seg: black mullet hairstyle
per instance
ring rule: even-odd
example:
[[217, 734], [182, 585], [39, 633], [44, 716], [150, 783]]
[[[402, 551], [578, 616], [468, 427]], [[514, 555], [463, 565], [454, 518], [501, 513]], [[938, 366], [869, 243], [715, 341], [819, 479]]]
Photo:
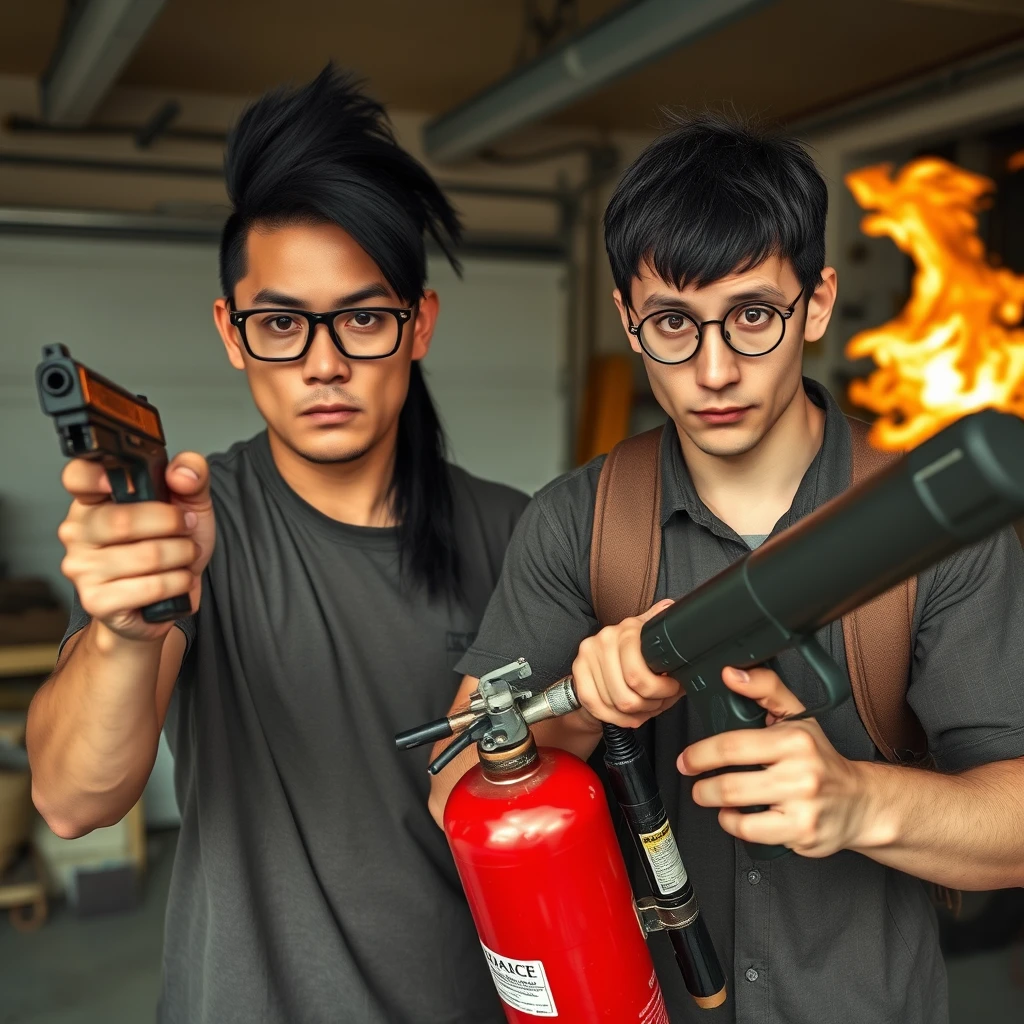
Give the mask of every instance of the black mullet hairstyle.
[[827, 185], [813, 160], [796, 140], [758, 123], [708, 112], [683, 117], [664, 111], [668, 130], [643, 151], [619, 181], [605, 215], [605, 242], [615, 283], [626, 302], [631, 297], [631, 284], [645, 264], [664, 281], [680, 290], [688, 284], [702, 287], [731, 274], [752, 269], [773, 255], [791, 262], [808, 298], [820, 283], [825, 260], [825, 226], [828, 203]]
[[[247, 233], [254, 227], [273, 227], [296, 223], [334, 223], [343, 229], [364, 249], [402, 300], [413, 305], [423, 294], [427, 273], [424, 233], [429, 233], [458, 274], [460, 267], [453, 251], [461, 239], [461, 226], [453, 207], [425, 168], [397, 145], [385, 108], [362, 92], [361, 84], [329, 63], [311, 83], [296, 89], [283, 88], [267, 93], [246, 109], [228, 137], [225, 159], [226, 188], [233, 210], [223, 229], [219, 265], [222, 293], [229, 298], [245, 270]], [[399, 417], [395, 465], [390, 497], [396, 520], [402, 569], [427, 589], [430, 596], [462, 600], [461, 569], [455, 537], [452, 485], [446, 461], [447, 441], [418, 361], [412, 363], [408, 394]]]

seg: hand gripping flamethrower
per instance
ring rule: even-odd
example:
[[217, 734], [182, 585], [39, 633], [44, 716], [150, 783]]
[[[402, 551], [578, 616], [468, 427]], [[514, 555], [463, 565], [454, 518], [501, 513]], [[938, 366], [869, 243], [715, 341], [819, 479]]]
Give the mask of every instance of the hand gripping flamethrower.
[[[667, 932], [688, 991], [702, 1008], [719, 1006], [726, 998], [724, 974], [681, 859], [648, 759], [632, 730], [605, 725], [605, 763], [613, 789], [638, 848], [653, 895], [634, 902], [598, 777], [580, 760], [557, 750], [536, 751], [529, 725], [580, 709], [571, 677], [565, 677], [538, 693], [521, 685], [532, 674], [523, 658], [482, 677], [465, 710], [396, 736], [399, 750], [458, 736], [429, 766], [435, 775], [472, 743], [477, 743], [482, 764], [461, 779], [445, 807], [445, 828], [498, 989], [511, 1010], [522, 1009], [503, 988], [502, 962], [541, 962], [559, 1017], [571, 1021], [661, 1021], [661, 994], [643, 938], [656, 931]], [[534, 928], [518, 929], [520, 921], [544, 921], [546, 934], [540, 937]], [[565, 855], [566, 878], [551, 877]], [[511, 1021], [521, 1019], [506, 1009]]]

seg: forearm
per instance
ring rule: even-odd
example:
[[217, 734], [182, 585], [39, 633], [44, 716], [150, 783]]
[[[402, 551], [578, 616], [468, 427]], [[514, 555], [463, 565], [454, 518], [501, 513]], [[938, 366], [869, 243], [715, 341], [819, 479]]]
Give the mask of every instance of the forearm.
[[161, 723], [155, 696], [164, 638], [143, 641], [123, 640], [96, 622], [83, 630], [68, 658], [34, 697], [28, 716], [27, 744], [32, 770], [34, 803], [55, 833], [68, 839], [119, 820], [140, 797], [155, 760]]
[[859, 835], [850, 847], [886, 865], [950, 888], [979, 891], [1024, 885], [1024, 758], [981, 766], [957, 775], [944, 775], [933, 771], [859, 761], [866, 797]]
[[586, 761], [596, 748], [602, 737], [602, 725], [586, 711], [582, 709], [571, 714], [537, 723], [531, 727], [538, 746], [546, 746], [557, 747], [573, 754]]

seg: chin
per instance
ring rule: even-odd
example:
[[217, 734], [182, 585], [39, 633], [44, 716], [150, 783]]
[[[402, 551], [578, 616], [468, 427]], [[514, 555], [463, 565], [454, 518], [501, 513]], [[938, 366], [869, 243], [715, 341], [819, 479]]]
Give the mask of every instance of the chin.
[[287, 444], [294, 452], [307, 461], [317, 464], [330, 464], [352, 462], [365, 455], [371, 445], [361, 439], [347, 436], [341, 431], [323, 431], [319, 438], [314, 431], [313, 436], [294, 436], [285, 439]]
[[761, 432], [749, 429], [737, 430], [729, 430], [721, 428], [711, 428], [689, 436], [690, 441], [705, 454], [718, 457], [732, 457], [744, 455], [754, 449], [760, 442], [764, 436]]

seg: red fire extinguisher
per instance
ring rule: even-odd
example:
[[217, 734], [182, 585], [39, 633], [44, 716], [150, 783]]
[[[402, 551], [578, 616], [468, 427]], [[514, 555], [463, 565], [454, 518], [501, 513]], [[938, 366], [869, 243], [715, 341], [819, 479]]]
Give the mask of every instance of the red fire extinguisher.
[[404, 749], [459, 732], [463, 733], [429, 768], [435, 774], [471, 743], [476, 741], [481, 761], [455, 785], [444, 810], [444, 827], [490, 970], [510, 1024], [530, 1024], [537, 1018], [554, 1018], [567, 1024], [668, 1024], [667, 1011], [645, 937], [650, 930], [668, 931], [688, 987], [699, 1006], [719, 1006], [725, 999], [725, 981], [655, 788], [653, 799], [629, 786], [616, 785], [629, 821], [647, 855], [648, 874], [659, 893], [636, 904], [600, 780], [586, 763], [566, 751], [536, 747], [528, 723], [578, 708], [569, 681], [536, 695], [515, 685], [531, 671], [524, 660], [483, 677], [466, 713], [406, 732], [395, 740]]

